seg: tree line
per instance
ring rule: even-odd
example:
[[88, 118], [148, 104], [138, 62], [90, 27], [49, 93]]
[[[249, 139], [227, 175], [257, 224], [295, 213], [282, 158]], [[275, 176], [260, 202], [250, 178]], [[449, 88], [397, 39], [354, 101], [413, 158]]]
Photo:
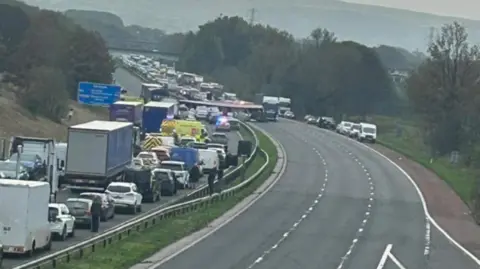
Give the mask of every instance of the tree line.
[[467, 165], [480, 164], [480, 152], [478, 147], [480, 140], [480, 57], [479, 47], [469, 42], [467, 30], [460, 23], [454, 22], [432, 32], [427, 49], [428, 57], [419, 67], [412, 72], [406, 83], [406, 87], [411, 106], [423, 126], [424, 141], [430, 148], [432, 156], [443, 155], [455, 151], [461, 151]]
[[269, 95], [278, 95], [292, 98], [293, 109], [297, 114], [330, 115], [338, 117], [345, 115], [363, 116], [380, 113], [388, 114], [395, 113], [398, 102], [388, 71], [383, 65], [377, 54], [373, 49], [352, 41], [338, 41], [333, 33], [325, 29], [318, 28], [313, 30], [310, 37], [303, 40], [297, 40], [289, 33], [268, 26], [258, 25], [251, 25], [239, 17], [220, 17], [199, 27], [199, 31], [187, 33], [185, 44], [179, 64], [182, 69], [206, 75], [223, 84], [230, 90], [236, 92], [241, 98], [252, 99], [257, 92]]
[[47, 10], [42, 10], [14, 1], [1, 1], [0, 6], [0, 73], [6, 74], [3, 79], [17, 86], [16, 95], [20, 103], [34, 114], [42, 115], [54, 120], [58, 121], [67, 113], [69, 100], [77, 98], [77, 86], [79, 81], [88, 81], [102, 83], [111, 83], [114, 64], [102, 38], [98, 34], [85, 30], [71, 21], [60, 13]]

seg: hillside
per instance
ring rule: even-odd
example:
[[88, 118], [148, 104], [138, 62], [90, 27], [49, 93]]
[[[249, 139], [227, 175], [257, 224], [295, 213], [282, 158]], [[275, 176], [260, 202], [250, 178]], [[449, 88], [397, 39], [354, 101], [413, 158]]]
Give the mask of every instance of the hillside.
[[299, 38], [307, 36], [314, 27], [324, 27], [334, 32], [342, 39], [347, 39], [370, 45], [378, 45], [383, 44], [402, 47], [409, 50], [424, 49], [430, 28], [457, 20], [465, 25], [472, 34], [472, 41], [476, 42], [480, 41], [480, 21], [453, 18], [390, 8], [341, 2], [336, 0], [323, 1], [303, 0], [295, 2], [263, 0], [253, 2], [249, 1], [220, 1], [206, 0], [202, 1], [182, 0], [161, 2], [150, 0], [143, 1], [139, 3], [125, 0], [117, 0], [114, 5], [111, 1], [99, 0], [95, 1], [87, 0], [68, 1], [48, 0], [24, 0], [30, 4], [59, 10], [78, 9], [104, 11], [113, 13], [123, 18], [126, 24], [135, 24], [164, 30], [169, 33], [196, 30], [198, 26], [222, 14], [249, 17], [251, 8], [255, 8], [255, 21], [286, 30]]
[[61, 124], [41, 116], [34, 116], [27, 110], [19, 105], [14, 94], [15, 89], [10, 85], [0, 83], [0, 122], [2, 123], [0, 126], [0, 137], [9, 137], [13, 135], [18, 135], [40, 137], [53, 137], [60, 141], [66, 141], [68, 126], [93, 120], [108, 120], [108, 115], [105, 109], [101, 108], [93, 110], [75, 103], [71, 102], [69, 106], [74, 109], [74, 117], [69, 121], [63, 119]]

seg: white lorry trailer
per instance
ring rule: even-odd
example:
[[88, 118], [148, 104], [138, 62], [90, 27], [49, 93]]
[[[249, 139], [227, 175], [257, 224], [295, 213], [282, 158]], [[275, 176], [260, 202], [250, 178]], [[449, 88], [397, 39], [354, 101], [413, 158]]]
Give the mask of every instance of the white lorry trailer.
[[48, 211], [50, 187], [47, 182], [17, 180], [15, 179], [0, 179], [0, 226], [2, 230], [0, 234], [0, 241], [3, 245], [3, 249], [5, 253], [20, 254], [25, 254], [30, 255], [37, 250], [43, 249], [48, 250], [51, 248], [51, 234], [48, 216]]
[[133, 124], [128, 122], [100, 121], [94, 121], [69, 127], [65, 176], [71, 190], [76, 191], [88, 190], [95, 191], [104, 191], [109, 184], [113, 181], [119, 181], [123, 180], [125, 169], [132, 161], [133, 146], [132, 142], [134, 138], [133, 133]]

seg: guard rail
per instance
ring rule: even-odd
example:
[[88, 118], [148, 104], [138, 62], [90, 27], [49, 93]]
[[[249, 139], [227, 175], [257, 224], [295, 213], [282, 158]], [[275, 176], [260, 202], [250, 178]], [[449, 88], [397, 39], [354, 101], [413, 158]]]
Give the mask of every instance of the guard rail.
[[[230, 182], [242, 174], [243, 169], [247, 169], [249, 165], [253, 162], [257, 154], [261, 154], [266, 160], [265, 164], [253, 175], [244, 181], [228, 189], [224, 190], [219, 194], [208, 196], [208, 187], [206, 184], [199, 187], [199, 189], [182, 198], [178, 199], [175, 204], [164, 207], [152, 212], [147, 213], [124, 223], [115, 228], [62, 250], [41, 257], [32, 261], [13, 268], [16, 269], [26, 269], [55, 268], [60, 264], [68, 263], [73, 260], [81, 258], [86, 254], [95, 252], [99, 248], [104, 248], [128, 236], [133, 232], [147, 229], [163, 220], [191, 212], [218, 202], [234, 195], [247, 186], [263, 172], [269, 162], [268, 154], [259, 148], [259, 141], [257, 136], [250, 126], [242, 122], [242, 126], [248, 130], [253, 135], [255, 143], [254, 152], [245, 160], [244, 164], [237, 167], [224, 176], [225, 182]], [[215, 181], [215, 185], [222, 182]]]

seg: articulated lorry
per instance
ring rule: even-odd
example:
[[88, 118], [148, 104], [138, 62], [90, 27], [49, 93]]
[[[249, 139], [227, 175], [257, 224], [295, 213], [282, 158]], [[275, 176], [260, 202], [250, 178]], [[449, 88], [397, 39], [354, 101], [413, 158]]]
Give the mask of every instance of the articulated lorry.
[[92, 191], [104, 191], [108, 185], [113, 181], [121, 181], [124, 177], [125, 168], [131, 164], [133, 151], [132, 147], [133, 133], [133, 124], [126, 122], [100, 121], [94, 121], [69, 127], [68, 134], [68, 141], [66, 165], [65, 175], [66, 179], [69, 183], [69, 188], [73, 191], [91, 190]]

